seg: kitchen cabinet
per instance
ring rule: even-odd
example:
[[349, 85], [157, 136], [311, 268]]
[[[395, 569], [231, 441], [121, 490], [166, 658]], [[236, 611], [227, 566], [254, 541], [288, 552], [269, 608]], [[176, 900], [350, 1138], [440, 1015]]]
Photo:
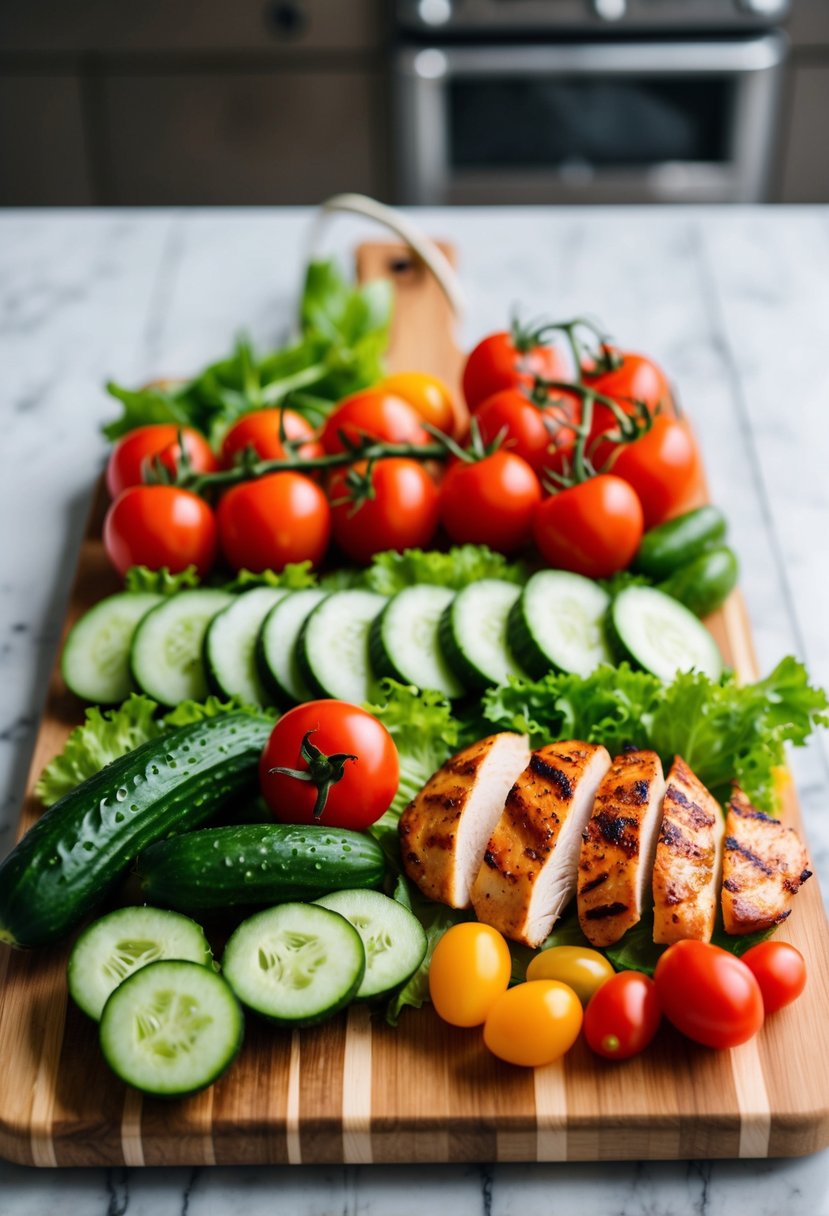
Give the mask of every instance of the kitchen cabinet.
[[47, 205], [88, 204], [94, 201], [91, 166], [87, 152], [82, 105], [80, 79], [72, 74], [24, 74], [0, 73], [0, 205], [21, 205], [32, 203]]
[[803, 203], [829, 200], [829, 158], [826, 154], [826, 123], [829, 112], [829, 52], [824, 63], [793, 63], [790, 72], [788, 104], [784, 138], [782, 142], [780, 195], [781, 201]]

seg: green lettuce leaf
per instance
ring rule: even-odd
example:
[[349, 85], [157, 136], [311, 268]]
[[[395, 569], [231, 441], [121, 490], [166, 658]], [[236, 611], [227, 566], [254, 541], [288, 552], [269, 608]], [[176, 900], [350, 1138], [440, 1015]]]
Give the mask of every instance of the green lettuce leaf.
[[213, 695], [204, 702], [183, 701], [166, 715], [158, 715], [159, 705], [147, 696], [133, 694], [119, 706], [103, 711], [96, 707], [87, 708], [84, 723], [70, 733], [62, 750], [44, 769], [35, 785], [35, 794], [47, 808], [113, 761], [151, 739], [157, 738], [169, 730], [225, 713], [244, 710], [257, 715], [266, 712], [243, 704], [238, 698], [222, 701]]
[[232, 593], [237, 593], [261, 586], [277, 588], [283, 587], [289, 590], [298, 590], [316, 586], [318, 582], [310, 560], [287, 564], [280, 573], [269, 569], [259, 572], [253, 572], [246, 569], [239, 570], [234, 579], [222, 585], [222, 589]]
[[155, 716], [159, 705], [143, 695], [133, 694], [121, 706], [103, 711], [96, 707], [87, 708], [84, 724], [74, 729], [68, 737], [63, 749], [43, 770], [35, 787], [35, 794], [46, 807], [50, 806], [114, 760], [162, 733], [163, 725]]
[[[633, 970], [652, 975], [659, 959], [667, 947], [653, 942], [654, 920], [650, 911], [613, 946], [607, 948], [604, 952], [617, 971]], [[713, 944], [739, 957], [749, 949], [772, 936], [775, 928], [752, 934], [736, 936], [726, 934], [719, 919], [712, 938]]]
[[145, 566], [132, 566], [125, 574], [125, 589], [129, 592], [145, 592], [169, 596], [183, 590], [200, 587], [200, 579], [195, 565], [190, 565], [184, 571], [174, 574], [166, 567], [156, 570], [151, 570]]
[[508, 562], [506, 558], [483, 545], [467, 544], [451, 548], [447, 551], [409, 549], [402, 552], [388, 551], [376, 555], [365, 575], [366, 585], [373, 591], [390, 596], [407, 587], [420, 583], [426, 583], [460, 589], [484, 578], [497, 578], [516, 583], [525, 581], [528, 573], [521, 562]]
[[728, 674], [717, 682], [700, 673], [681, 674], [669, 685], [646, 673], [632, 671], [626, 663], [614, 668], [603, 666], [587, 678], [551, 673], [540, 680], [515, 679], [484, 694], [483, 714], [495, 727], [529, 733], [534, 747], [552, 738], [582, 738], [605, 746], [616, 754], [627, 744], [656, 749], [667, 768], [679, 753], [699, 778], [722, 801], [727, 799], [730, 782], [737, 781], [755, 806], [774, 814], [777, 804], [773, 770], [785, 762], [785, 744], [803, 745], [817, 726], [829, 724], [829, 701], [824, 690], [810, 686], [805, 668], [793, 657], [784, 658], [769, 676], [753, 684], [739, 685]]

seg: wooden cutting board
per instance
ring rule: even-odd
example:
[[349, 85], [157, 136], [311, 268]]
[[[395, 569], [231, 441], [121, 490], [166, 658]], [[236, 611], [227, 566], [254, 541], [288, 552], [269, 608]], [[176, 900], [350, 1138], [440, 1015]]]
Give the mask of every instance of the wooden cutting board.
[[[483, 1048], [479, 1032], [454, 1029], [439, 1021], [430, 1008], [405, 1011], [396, 1030], [358, 1005], [322, 1028], [284, 1033], [248, 1017], [244, 1050], [226, 1076], [196, 1098], [170, 1102], [145, 1098], [118, 1082], [102, 1062], [95, 1026], [67, 1001], [64, 972], [67, 948], [26, 953], [0, 949], [0, 1154], [21, 1163], [48, 1166], [593, 1160], [789, 1156], [809, 1153], [829, 1144], [829, 1065], [824, 1047], [829, 995], [829, 934], [816, 878], [799, 894], [793, 916], [778, 936], [795, 943], [806, 957], [810, 981], [797, 1004], [775, 1015], [756, 1039], [731, 1052], [714, 1052], [691, 1044], [665, 1026], [644, 1056], [616, 1065], [599, 1062], [580, 1041], [562, 1061], [532, 1072], [502, 1064]], [[431, 370], [458, 387], [461, 362], [446, 301], [428, 274], [399, 247], [369, 244], [357, 252], [360, 277], [390, 276], [398, 290], [390, 362], [394, 370]], [[21, 834], [40, 812], [31, 790], [34, 780], [81, 717], [81, 705], [67, 693], [56, 667], [37, 741], [20, 824]], [[116, 587], [99, 542], [101, 500], [94, 509], [66, 619], [66, 629], [87, 606]], [[735, 594], [710, 623], [727, 660], [747, 680], [757, 675], [743, 599]], [[789, 787], [783, 812], [787, 822], [801, 826], [795, 794]]]

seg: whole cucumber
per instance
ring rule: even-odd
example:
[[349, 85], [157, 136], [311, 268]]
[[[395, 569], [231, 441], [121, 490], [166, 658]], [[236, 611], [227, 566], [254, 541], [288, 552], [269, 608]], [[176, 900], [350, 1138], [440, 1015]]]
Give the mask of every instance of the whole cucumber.
[[142, 850], [159, 839], [200, 826], [210, 818], [225, 800], [256, 787], [258, 759], [273, 727], [271, 718], [243, 713], [231, 713], [185, 726], [146, 743], [117, 759], [54, 804], [27, 833], [0, 867], [0, 940], [16, 946], [39, 946], [59, 941], [99, 905]]
[[725, 538], [727, 527], [725, 517], [715, 506], [706, 505], [679, 516], [646, 532], [634, 561], [634, 569], [656, 580], [664, 579], [697, 557], [708, 548], [721, 543]]
[[349, 888], [377, 887], [383, 879], [385, 867], [383, 851], [372, 837], [352, 830], [270, 823], [201, 830], [156, 843], [138, 858], [137, 871], [143, 896], [149, 902], [191, 912], [237, 907], [268, 906], [281, 902], [311, 899], [328, 892]]
[[720, 607], [737, 584], [739, 573], [739, 566], [735, 553], [726, 545], [707, 550], [658, 585], [660, 590], [680, 601], [698, 617], [706, 617]]

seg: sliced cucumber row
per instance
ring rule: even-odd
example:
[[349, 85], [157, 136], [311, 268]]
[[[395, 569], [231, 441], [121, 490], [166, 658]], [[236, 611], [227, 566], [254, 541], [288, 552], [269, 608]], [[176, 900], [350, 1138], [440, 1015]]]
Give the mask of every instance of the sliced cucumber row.
[[278, 588], [256, 588], [236, 597], [220, 590], [188, 590], [170, 598], [122, 593], [100, 603], [74, 627], [62, 658], [65, 681], [79, 695], [102, 702], [122, 700], [134, 685], [164, 705], [187, 699], [202, 700], [210, 690], [260, 706], [274, 702], [287, 706], [323, 696], [359, 704], [371, 699], [375, 679], [387, 676], [457, 698], [525, 674], [538, 678], [552, 670], [586, 677], [601, 664], [622, 658], [668, 681], [678, 672], [694, 669], [718, 676], [723, 663], [711, 635], [673, 597], [650, 587], [630, 586], [613, 599], [594, 581], [565, 571], [543, 570], [533, 575], [523, 587], [498, 579], [484, 579], [457, 592], [440, 586], [418, 585], [403, 589], [391, 599], [359, 588], [329, 593], [317, 588], [291, 592]]

